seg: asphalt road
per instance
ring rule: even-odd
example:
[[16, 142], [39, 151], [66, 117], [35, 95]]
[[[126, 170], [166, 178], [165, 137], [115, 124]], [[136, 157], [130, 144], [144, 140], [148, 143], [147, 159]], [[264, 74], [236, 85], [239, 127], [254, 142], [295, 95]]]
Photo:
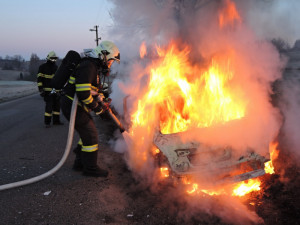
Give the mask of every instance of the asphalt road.
[[55, 165], [58, 161], [60, 156], [63, 152], [65, 147], [68, 130], [66, 121], [62, 118], [66, 125], [53, 127], [50, 129], [46, 129], [43, 124], [43, 117], [44, 103], [42, 99], [39, 95], [34, 95], [0, 104], [0, 132], [1, 154], [1, 171], [0, 184], [14, 182], [37, 175], [46, 171]]

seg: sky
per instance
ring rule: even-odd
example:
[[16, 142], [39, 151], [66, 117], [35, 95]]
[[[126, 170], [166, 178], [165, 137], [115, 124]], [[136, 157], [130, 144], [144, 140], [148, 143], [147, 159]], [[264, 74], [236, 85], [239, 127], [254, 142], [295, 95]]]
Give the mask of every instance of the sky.
[[85, 48], [94, 48], [96, 45], [96, 31], [90, 31], [95, 25], [99, 25], [98, 32], [99, 36], [104, 40], [108, 39], [106, 32], [108, 27], [112, 25], [112, 21], [109, 12], [113, 5], [106, 0], [13, 0], [1, 0], [0, 3], [0, 55], [3, 59], [7, 56], [21, 55], [25, 60], [29, 60], [32, 53], [37, 54], [40, 59], [45, 58], [50, 51], [55, 51], [59, 58], [63, 58], [67, 51], [71, 49], [80, 52]]
[[[128, 35], [124, 29], [132, 26], [135, 22], [139, 22], [135, 15], [139, 13], [148, 14], [149, 8], [150, 0], [142, 4], [141, 1], [131, 0], [117, 1], [119, 0], [4, 0], [0, 0], [0, 55], [3, 59], [7, 56], [20, 55], [28, 61], [32, 53], [37, 54], [42, 60], [51, 51], [55, 51], [60, 58], [64, 57], [68, 50], [75, 50], [79, 52], [86, 48], [92, 48], [96, 46], [96, 32], [88, 31], [96, 25], [99, 25], [99, 36], [104, 40], [113, 40], [123, 32], [123, 41], [128, 40]], [[280, 37], [287, 41], [292, 45], [300, 36], [300, 29], [297, 28], [300, 21], [299, 11], [300, 9], [300, 0], [236, 0], [237, 3], [242, 3], [246, 5], [245, 12], [256, 33], [265, 38], [276, 38]], [[108, 31], [115, 25], [110, 15], [118, 16], [125, 13], [124, 21], [121, 21], [122, 25], [118, 24], [116, 31], [116, 35], [108, 35]], [[119, 11], [114, 11], [113, 2], [121, 6]], [[131, 11], [132, 15], [124, 12], [127, 7], [136, 9]], [[129, 25], [127, 17], [135, 17]], [[158, 9], [155, 10], [149, 18], [158, 13]]]

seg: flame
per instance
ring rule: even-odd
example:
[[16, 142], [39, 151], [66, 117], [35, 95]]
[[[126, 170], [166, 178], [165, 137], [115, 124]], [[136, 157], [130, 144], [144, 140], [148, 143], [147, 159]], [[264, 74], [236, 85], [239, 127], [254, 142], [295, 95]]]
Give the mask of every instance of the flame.
[[213, 195], [217, 195], [226, 194], [225, 190], [223, 189], [219, 190], [215, 190], [201, 189], [200, 188], [199, 184], [195, 183], [190, 183], [192, 182], [186, 179], [182, 179], [182, 183], [188, 186], [186, 190], [186, 194], [187, 193], [191, 195], [192, 194], [202, 194]]
[[275, 172], [273, 164], [273, 161], [278, 158], [279, 152], [278, 148], [277, 150], [278, 144], [278, 142], [273, 142], [272, 144], [271, 142], [269, 148], [271, 160], [265, 163], [264, 166], [265, 168], [264, 169], [267, 174], [274, 174]]
[[194, 183], [192, 186], [192, 189], [188, 190], [187, 191], [188, 195], [189, 194], [195, 193], [198, 189], [198, 184]]
[[235, 3], [230, 0], [225, 0], [224, 3], [224, 7], [219, 13], [219, 25], [222, 29], [225, 25], [231, 24], [229, 25], [233, 25], [236, 22], [241, 22], [241, 18], [236, 8], [236, 7]]
[[161, 177], [165, 178], [169, 177], [169, 171], [168, 167], [161, 167], [161, 169], [160, 167]]
[[240, 197], [252, 192], [261, 190], [260, 186], [261, 182], [259, 178], [255, 178], [257, 179], [251, 179], [247, 181], [239, 182], [241, 183], [236, 184], [230, 189], [227, 188], [227, 190], [221, 187], [221, 188], [215, 190], [201, 189], [197, 183], [192, 183], [192, 182], [185, 179], [182, 179], [182, 183], [188, 186], [186, 192], [189, 194], [204, 194], [202, 193], [209, 195], [227, 195], [238, 196]]
[[261, 189], [260, 187], [261, 183], [259, 179], [252, 179], [250, 180], [241, 182], [241, 183], [237, 185], [235, 189], [233, 191], [232, 195], [235, 196], [243, 196], [251, 192], [255, 191], [259, 191]]
[[213, 59], [209, 67], [204, 71], [196, 66], [191, 65], [188, 60], [188, 56], [190, 51], [187, 45], [183, 50], [179, 50], [173, 42], [167, 49], [157, 48], [157, 52], [160, 57], [159, 61], [150, 66], [150, 78], [148, 90], [139, 100], [137, 106], [137, 110], [132, 114], [133, 130], [137, 127], [142, 127], [155, 125], [155, 119], [159, 120], [160, 129], [163, 134], [181, 132], [193, 127], [206, 127], [245, 117], [247, 103], [242, 97], [244, 93], [233, 85], [229, 86], [234, 80], [235, 75], [230, 62], [230, 54], [224, 58], [217, 58]]
[[160, 150], [157, 148], [155, 148], [153, 152], [154, 154], [155, 155], [160, 153]]
[[272, 161], [269, 161], [265, 163], [264, 166], [265, 173], [270, 174], [274, 174], [275, 173], [274, 168]]
[[144, 58], [144, 57], [147, 53], [147, 48], [145, 42], [142, 42], [141, 46], [140, 47], [140, 58]]
[[215, 190], [201, 189], [197, 183], [191, 183], [190, 181], [182, 180], [183, 184], [188, 185], [186, 192], [189, 194], [204, 194], [202, 193], [209, 195], [227, 195], [238, 196], [240, 197], [252, 192], [261, 190], [260, 186], [261, 182], [258, 177], [257, 179], [253, 179], [246, 181], [241, 182], [233, 187], [232, 191], [223, 189]]

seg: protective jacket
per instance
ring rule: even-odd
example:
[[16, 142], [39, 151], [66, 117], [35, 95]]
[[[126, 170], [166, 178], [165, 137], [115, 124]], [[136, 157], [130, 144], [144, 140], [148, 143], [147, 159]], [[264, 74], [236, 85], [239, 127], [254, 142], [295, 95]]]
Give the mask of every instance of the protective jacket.
[[76, 93], [79, 101], [79, 105], [84, 108], [87, 112], [93, 110], [97, 112], [101, 111], [101, 106], [98, 102], [96, 98], [98, 96], [99, 92], [100, 83], [99, 74], [101, 67], [101, 65], [98, 59], [87, 58], [83, 58], [79, 65], [77, 67], [75, 71], [70, 78], [67, 85], [64, 89], [66, 95], [69, 99], [73, 100], [74, 95], [76, 91]]
[[37, 81], [38, 87], [40, 92], [44, 91], [46, 93], [44, 94], [48, 94], [52, 91], [51, 82], [52, 78], [53, 78], [56, 71], [58, 67], [57, 66], [55, 62], [47, 61], [46, 63], [42, 64], [39, 68], [37, 77]]

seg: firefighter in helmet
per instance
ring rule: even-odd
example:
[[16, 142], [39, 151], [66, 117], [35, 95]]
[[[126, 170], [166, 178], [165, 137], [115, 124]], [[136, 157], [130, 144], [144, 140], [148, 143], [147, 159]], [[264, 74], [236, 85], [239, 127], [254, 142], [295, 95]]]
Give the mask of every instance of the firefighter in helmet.
[[46, 104], [45, 108], [44, 121], [46, 128], [49, 128], [51, 123], [52, 117], [53, 119], [53, 125], [63, 125], [63, 124], [60, 120], [60, 90], [56, 90], [51, 87], [51, 81], [57, 69], [56, 61], [58, 57], [57, 57], [55, 52], [51, 51], [47, 56], [46, 60], [48, 60], [46, 62], [41, 65], [40, 65], [37, 76], [37, 82], [39, 91], [41, 96], [43, 97]]
[[109, 71], [111, 66], [114, 61], [120, 62], [120, 55], [119, 50], [113, 42], [107, 41], [103, 41], [95, 48], [85, 52], [79, 64], [74, 71], [64, 89], [65, 95], [61, 98], [62, 111], [66, 118], [70, 120], [71, 109], [75, 93], [78, 98], [78, 103], [75, 121], [75, 130], [79, 133], [80, 139], [77, 146], [74, 150], [76, 157], [74, 162], [73, 169], [77, 171], [82, 171], [84, 176], [106, 177], [109, 172], [99, 167], [97, 163], [98, 153], [98, 133], [93, 119], [90, 112], [93, 112], [97, 115], [99, 115], [107, 110], [110, 102], [99, 101], [99, 99], [103, 100], [104, 96], [100, 93], [103, 86], [101, 83], [101, 77], [109, 76]]

